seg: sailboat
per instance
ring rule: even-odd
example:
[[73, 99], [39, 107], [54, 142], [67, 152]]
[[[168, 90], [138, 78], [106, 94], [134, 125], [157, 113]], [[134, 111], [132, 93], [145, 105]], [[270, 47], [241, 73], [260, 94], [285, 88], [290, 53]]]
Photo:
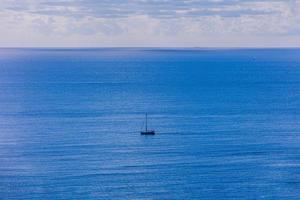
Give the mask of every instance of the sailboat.
[[145, 124], [145, 130], [143, 131], [141, 131], [141, 135], [155, 135], [155, 131], [153, 130], [148, 130], [148, 126], [147, 122], [148, 120], [148, 116], [146, 112], [145, 119], [146, 123]]

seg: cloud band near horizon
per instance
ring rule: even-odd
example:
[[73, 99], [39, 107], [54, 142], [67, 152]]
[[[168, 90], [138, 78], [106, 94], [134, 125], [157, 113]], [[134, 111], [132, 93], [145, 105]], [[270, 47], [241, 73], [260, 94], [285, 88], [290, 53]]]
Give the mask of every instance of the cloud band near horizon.
[[93, 47], [112, 46], [192, 46], [206, 47], [261, 46], [300, 46], [300, 0], [100, 0], [25, 0], [21, 2], [16, 0], [0, 0], [0, 14], [1, 30], [0, 46], [65, 46], [76, 47], [89, 46]]

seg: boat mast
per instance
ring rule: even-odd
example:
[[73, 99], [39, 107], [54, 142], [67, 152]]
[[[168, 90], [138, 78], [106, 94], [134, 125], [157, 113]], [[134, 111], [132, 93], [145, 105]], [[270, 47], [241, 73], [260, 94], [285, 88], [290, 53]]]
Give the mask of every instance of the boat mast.
[[146, 133], [147, 131], [147, 112], [146, 114]]

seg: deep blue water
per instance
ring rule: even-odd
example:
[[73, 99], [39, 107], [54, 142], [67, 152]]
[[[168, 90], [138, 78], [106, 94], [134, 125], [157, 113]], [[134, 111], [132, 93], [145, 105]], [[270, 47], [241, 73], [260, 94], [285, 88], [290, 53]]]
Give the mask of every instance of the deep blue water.
[[[179, 199], [280, 199], [295, 200], [300, 198], [300, 49], [0, 49], [0, 199]], [[150, 113], [149, 126], [157, 131], [157, 135], [150, 137], [139, 136], [145, 112]]]

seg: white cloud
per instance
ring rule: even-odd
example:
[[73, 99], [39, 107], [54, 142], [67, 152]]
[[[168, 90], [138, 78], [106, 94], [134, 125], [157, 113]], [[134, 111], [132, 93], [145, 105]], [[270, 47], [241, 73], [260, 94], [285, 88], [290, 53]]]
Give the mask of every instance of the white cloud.
[[84, 1], [66, 0], [62, 1], [38, 0], [14, 1], [0, 0], [0, 16], [1, 30], [0, 46], [300, 46], [300, 0], [209, 0], [143, 0], [128, 1], [122, 0]]

